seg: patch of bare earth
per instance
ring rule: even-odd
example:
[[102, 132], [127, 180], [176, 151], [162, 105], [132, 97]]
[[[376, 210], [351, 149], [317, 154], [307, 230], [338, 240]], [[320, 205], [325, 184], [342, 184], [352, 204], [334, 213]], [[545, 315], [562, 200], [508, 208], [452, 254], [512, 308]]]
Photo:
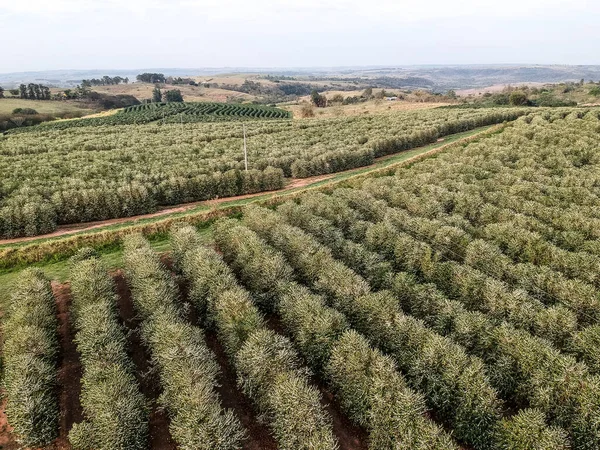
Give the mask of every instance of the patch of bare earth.
[[70, 314], [71, 296], [69, 284], [60, 284], [53, 281], [52, 288], [56, 301], [58, 317], [58, 327], [60, 350], [58, 376], [59, 400], [60, 413], [59, 424], [59, 436], [52, 448], [58, 450], [71, 449], [68, 439], [68, 434], [73, 424], [83, 421], [83, 414], [80, 402], [82, 369], [79, 356], [74, 341], [74, 332], [71, 325]]
[[[5, 450], [15, 450], [20, 448], [16, 441], [15, 442], [15, 437], [12, 433], [12, 428], [9, 424], [5, 412], [6, 398], [2, 398], [0, 402], [0, 449]], [[0, 396], [4, 395], [4, 392], [0, 392]]]

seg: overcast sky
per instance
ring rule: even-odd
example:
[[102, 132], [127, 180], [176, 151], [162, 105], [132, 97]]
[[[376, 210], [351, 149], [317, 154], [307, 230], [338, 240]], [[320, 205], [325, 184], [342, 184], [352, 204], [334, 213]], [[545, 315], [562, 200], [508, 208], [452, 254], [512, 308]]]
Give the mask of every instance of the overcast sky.
[[0, 73], [60, 69], [126, 69], [160, 67], [325, 67], [374, 65], [531, 63], [546, 64], [600, 64], [600, 0], [301, 0], [27, 0], [0, 0]]

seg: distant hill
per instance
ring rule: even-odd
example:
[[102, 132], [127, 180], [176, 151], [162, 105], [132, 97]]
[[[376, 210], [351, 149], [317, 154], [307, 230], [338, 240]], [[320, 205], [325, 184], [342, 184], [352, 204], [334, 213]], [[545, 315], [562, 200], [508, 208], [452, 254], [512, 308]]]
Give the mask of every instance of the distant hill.
[[[311, 79], [328, 80], [352, 80], [362, 84], [369, 84], [370, 79], [375, 84], [386, 85], [396, 88], [423, 88], [435, 91], [444, 91], [450, 89], [465, 89], [526, 82], [551, 83], [585, 80], [600, 81], [600, 66], [533, 65], [432, 65], [430, 66], [382, 66], [360, 67], [319, 68], [168, 68], [97, 70], [62, 70], [0, 74], [0, 86], [11, 88], [21, 83], [40, 83], [55, 87], [73, 87], [84, 79], [97, 78], [105, 75], [127, 77], [134, 81], [137, 74], [145, 72], [156, 72], [163, 73], [167, 76], [182, 77], [205, 76], [223, 74], [269, 74], [278, 76], [297, 77], [299, 81]], [[389, 77], [388, 83], [382, 81]]]

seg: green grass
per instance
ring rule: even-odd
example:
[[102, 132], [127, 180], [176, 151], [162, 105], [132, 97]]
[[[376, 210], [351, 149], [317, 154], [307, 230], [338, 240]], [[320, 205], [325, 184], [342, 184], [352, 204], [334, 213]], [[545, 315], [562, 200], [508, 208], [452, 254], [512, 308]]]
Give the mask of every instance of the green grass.
[[[51, 279], [60, 282], [66, 282], [69, 278], [69, 260], [59, 261], [60, 262], [34, 264], [31, 266], [41, 268], [46, 275]], [[4, 306], [8, 300], [14, 283], [23, 269], [22, 269], [0, 274], [0, 314], [5, 309]], [[110, 271], [123, 267], [123, 252], [120, 248], [101, 254], [101, 257]], [[153, 249], [162, 254], [171, 250], [169, 239], [163, 238], [164, 239], [152, 240], [150, 242]], [[200, 236], [204, 238], [206, 243], [212, 241], [212, 230], [208, 229], [204, 229], [199, 231]]]
[[[350, 178], [356, 175], [387, 167], [404, 161], [410, 158], [489, 129], [494, 126], [488, 126], [446, 137], [443, 141], [400, 153], [379, 161], [372, 166], [337, 174], [331, 178], [305, 186], [283, 192], [263, 195], [247, 199], [237, 200], [221, 203], [218, 208], [243, 205], [256, 201], [269, 199], [278, 195], [292, 193], [311, 188], [322, 186], [332, 182], [339, 182]], [[49, 278], [61, 282], [68, 280], [69, 276], [69, 262], [66, 260], [57, 262], [46, 262], [32, 265], [42, 269]], [[10, 292], [12, 284], [23, 268], [13, 269], [0, 274], [0, 308]], [[117, 247], [103, 252], [102, 257], [111, 271], [122, 267], [122, 249]], [[211, 206], [202, 205], [187, 211], [146, 219], [136, 220], [135, 224], [151, 223], [169, 218], [180, 217], [198, 212], [210, 210]], [[157, 251], [162, 253], [170, 250], [170, 242], [166, 236], [160, 236], [150, 241], [153, 247]], [[130, 226], [134, 223], [130, 221], [94, 230], [75, 234], [90, 234], [101, 231], [114, 230]], [[22, 244], [5, 245], [0, 247], [12, 247], [61, 239], [60, 237], [30, 241]], [[212, 230], [210, 226], [199, 231], [208, 243], [212, 240]]]
[[10, 114], [15, 108], [30, 108], [34, 109], [41, 114], [49, 114], [51, 115], [69, 113], [93, 113], [91, 109], [83, 107], [76, 103], [68, 101], [55, 101], [51, 100], [45, 101], [39, 100], [30, 100], [15, 98], [5, 98], [0, 100], [0, 114]]

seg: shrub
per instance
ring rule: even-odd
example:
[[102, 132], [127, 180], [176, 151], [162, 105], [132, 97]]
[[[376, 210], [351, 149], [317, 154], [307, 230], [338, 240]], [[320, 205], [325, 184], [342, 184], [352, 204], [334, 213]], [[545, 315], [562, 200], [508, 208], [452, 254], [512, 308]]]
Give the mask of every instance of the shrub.
[[423, 419], [426, 407], [422, 397], [408, 389], [391, 359], [372, 349], [366, 340], [354, 331], [346, 331], [332, 349], [331, 358], [327, 366], [327, 373], [340, 397], [344, 410], [361, 425], [370, 431], [370, 448], [384, 449], [406, 448], [451, 449], [456, 447], [445, 433], [431, 422]]
[[519, 413], [509, 419], [503, 419], [501, 428], [499, 432], [500, 438], [499, 448], [505, 450], [538, 450], [547, 449], [566, 450], [570, 448], [566, 435], [562, 430], [554, 428], [548, 428], [545, 423], [545, 419], [544, 414], [537, 410], [528, 409], [519, 411]]
[[310, 118], [314, 117], [314, 107], [307, 103], [302, 105], [300, 112], [300, 116], [303, 118]]
[[600, 374], [600, 356], [597, 351], [600, 345], [600, 325], [596, 324], [583, 329], [574, 334], [571, 341], [568, 346], [568, 349], [581, 360], [584, 361], [592, 373]]
[[321, 404], [319, 391], [307, 383], [308, 372], [302, 372], [300, 360], [288, 340], [264, 328], [252, 334], [246, 341], [236, 356], [236, 365], [238, 372], [238, 383], [243, 392], [255, 401], [260, 411], [264, 411], [271, 422], [276, 438], [282, 449], [336, 449], [337, 444], [332, 432], [330, 421]]
[[322, 244], [330, 248], [334, 257], [343, 261], [367, 280], [376, 289], [385, 285], [388, 280], [388, 276], [392, 266], [376, 253], [368, 251], [361, 245], [346, 239], [343, 234], [331, 221], [312, 214], [307, 207], [291, 202], [287, 202], [278, 207], [277, 212], [281, 214], [288, 223], [309, 233]]
[[[214, 228], [215, 241], [223, 253], [225, 259], [239, 276], [243, 284], [250, 289], [261, 305], [272, 308], [274, 304], [273, 287], [282, 281], [286, 281], [292, 279], [292, 270], [286, 263], [283, 257], [272, 250], [263, 248], [264, 243], [252, 238], [247, 229], [239, 226], [239, 222], [229, 219], [216, 221]], [[242, 270], [248, 264], [261, 267], [261, 276], [257, 277]], [[236, 255], [233, 259], [231, 255]], [[248, 241], [244, 242], [245, 237]]]
[[292, 177], [297, 178], [304, 178], [318, 175], [343, 171], [372, 164], [374, 161], [374, 156], [372, 150], [368, 149], [360, 149], [356, 150], [344, 150], [324, 152], [310, 159], [306, 159], [300, 158], [293, 162], [291, 166]]
[[38, 113], [35, 109], [29, 108], [17, 108], [12, 111], [12, 114], [34, 115], [38, 114]]

